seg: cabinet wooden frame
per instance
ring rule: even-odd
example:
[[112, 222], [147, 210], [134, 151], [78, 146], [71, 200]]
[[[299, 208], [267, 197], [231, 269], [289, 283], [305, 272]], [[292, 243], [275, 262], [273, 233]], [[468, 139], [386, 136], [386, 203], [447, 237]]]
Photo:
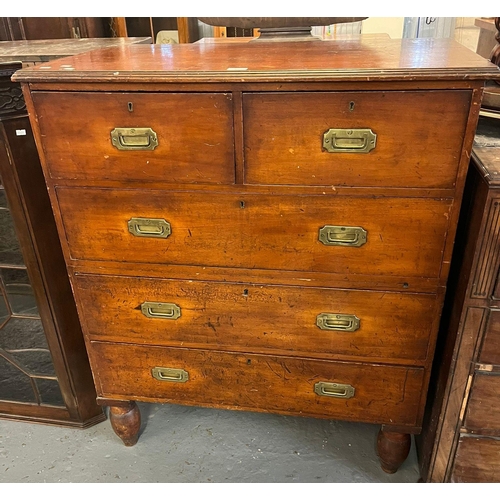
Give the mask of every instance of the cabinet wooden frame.
[[[105, 415], [95, 402], [96, 394], [84, 345], [82, 332], [70, 286], [53, 216], [29, 120], [24, 104], [21, 100], [16, 107], [0, 109], [0, 173], [22, 253], [53, 362], [64, 405], [35, 404], [11, 401], [0, 401], [0, 418], [74, 427], [88, 427], [105, 419]], [[10, 76], [21, 67], [20, 63], [0, 65], [0, 83], [20, 92], [18, 84], [10, 82]]]

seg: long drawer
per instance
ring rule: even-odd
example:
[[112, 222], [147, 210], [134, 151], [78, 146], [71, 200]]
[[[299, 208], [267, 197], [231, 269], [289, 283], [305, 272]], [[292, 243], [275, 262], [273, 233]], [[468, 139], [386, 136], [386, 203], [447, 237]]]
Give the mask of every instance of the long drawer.
[[467, 121], [471, 95], [469, 91], [435, 91], [342, 92], [244, 93], [243, 98], [243, 112], [245, 136], [245, 182], [249, 184], [271, 184], [334, 185], [384, 187], [431, 187], [450, 188], [454, 186], [462, 147], [462, 140]]
[[181, 93], [71, 92], [33, 92], [32, 96], [35, 104], [41, 133], [44, 138], [43, 147], [50, 176], [56, 179], [65, 179], [181, 182], [186, 183], [234, 183], [234, 152], [232, 95], [223, 93]]
[[198, 347], [260, 352], [267, 350], [294, 355], [307, 355], [320, 358], [336, 355], [344, 355], [373, 358], [418, 360], [422, 363], [426, 359], [433, 322], [439, 304], [434, 294], [393, 293], [243, 284], [88, 275], [77, 275], [74, 279], [74, 288], [82, 311], [86, 333], [91, 339], [161, 345]]
[[423, 380], [424, 370], [417, 368], [335, 362], [277, 356], [267, 356], [192, 349], [162, 348], [93, 342], [91, 346], [91, 355], [98, 380], [98, 389], [102, 397], [168, 402], [182, 404], [284, 413], [387, 424], [393, 423], [415, 425]]
[[214, 193], [66, 188], [56, 189], [72, 259], [178, 264], [256, 269], [310, 271], [378, 275], [435, 277], [439, 275], [446, 233], [448, 228], [451, 199], [394, 198], [269, 195]]

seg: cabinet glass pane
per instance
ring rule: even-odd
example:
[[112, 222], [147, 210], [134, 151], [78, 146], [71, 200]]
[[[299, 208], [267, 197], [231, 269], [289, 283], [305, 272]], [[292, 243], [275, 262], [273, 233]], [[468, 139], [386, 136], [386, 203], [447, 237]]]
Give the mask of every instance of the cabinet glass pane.
[[27, 273], [26, 269], [0, 269], [0, 275], [2, 276], [9, 304], [13, 314], [17, 315], [38, 317], [38, 313], [35, 298], [33, 292]]
[[65, 406], [56, 376], [52, 358], [38, 311], [32, 287], [24, 263], [12, 218], [6, 199], [4, 189], [0, 185], [0, 400], [47, 405]]
[[23, 259], [15, 231], [11, 215], [9, 210], [5, 208], [0, 208], [0, 266], [7, 265], [23, 265]]
[[32, 382], [30, 377], [21, 371], [4, 358], [0, 351], [0, 400], [28, 403], [37, 403], [37, 399], [33, 387]]
[[37, 385], [41, 400], [41, 404], [56, 406], [64, 406], [64, 402], [62, 396], [59, 385], [57, 380], [49, 379], [44, 379], [36, 378], [35, 380]]

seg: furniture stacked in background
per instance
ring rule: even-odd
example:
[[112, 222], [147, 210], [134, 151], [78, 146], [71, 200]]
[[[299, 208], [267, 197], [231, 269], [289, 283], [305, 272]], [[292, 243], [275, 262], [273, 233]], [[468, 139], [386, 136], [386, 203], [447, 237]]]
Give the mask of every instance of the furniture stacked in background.
[[117, 36], [127, 37], [134, 36], [150, 36], [154, 44], [158, 39], [158, 35], [163, 32], [176, 32], [178, 43], [192, 43], [199, 40], [200, 36], [198, 19], [193, 17], [116, 17], [111, 19], [112, 32]]
[[[500, 482], [500, 277], [499, 209], [500, 195], [500, 87], [496, 79], [486, 83], [464, 195], [436, 353], [422, 434], [416, 439], [422, 480], [429, 482]], [[477, 52], [498, 66], [500, 62], [500, 18], [477, 20], [476, 25], [487, 28], [493, 35], [480, 37]]]
[[497, 29], [495, 25], [495, 18], [477, 18], [474, 22], [475, 26], [480, 27], [480, 32], [478, 40], [476, 52], [483, 57], [489, 60], [492, 48], [496, 45], [496, 39]]
[[[384, 471], [395, 472], [407, 455], [412, 435], [420, 430], [462, 194], [485, 79], [499, 74], [498, 68], [456, 43], [448, 40], [367, 40], [362, 39], [336, 42], [271, 43], [214, 44], [208, 51], [203, 44], [173, 45], [165, 59], [161, 52], [138, 46], [65, 58], [49, 69], [25, 68], [13, 77], [23, 84], [62, 245], [78, 307], [100, 403], [110, 406], [112, 427], [128, 446], [136, 442], [141, 418], [135, 401], [165, 402], [380, 423], [378, 450]], [[84, 134], [74, 116], [89, 116]]]
[[200, 38], [197, 19], [188, 17], [59, 17], [0, 17], [0, 40], [8, 41], [23, 40], [101, 38], [112, 37], [124, 38], [139, 37], [149, 37], [154, 44], [159, 32], [165, 30], [173, 30], [177, 32], [177, 38], [180, 43], [192, 43]]
[[0, 229], [0, 417], [81, 427], [85, 427], [103, 420], [105, 416], [95, 400], [96, 395], [82, 334], [48, 195], [20, 85], [11, 81], [12, 74], [19, 68], [92, 49], [150, 41], [149, 37], [141, 39], [97, 39], [0, 42]]
[[84, 38], [100, 38], [112, 36], [110, 29], [110, 18], [96, 17], [0, 17], [0, 41], [30, 40], [61, 39]]
[[[86, 18], [82, 17], [45, 17], [41, 18], [19, 17], [0, 17], [0, 40], [19, 40], [118, 37], [150, 37], [153, 43], [192, 43], [203, 38], [212, 37], [233, 40], [240, 37], [259, 37], [259, 27], [266, 28], [271, 19], [273, 24], [286, 22], [291, 26], [297, 26], [297, 20], [302, 27], [308, 25], [308, 18], [205, 18], [183, 17], [103, 17]], [[360, 24], [352, 21], [365, 18], [345, 18], [312, 18], [315, 22], [323, 28], [327, 25], [329, 29], [333, 27], [336, 39], [340, 33], [360, 33]], [[206, 24], [203, 20], [218, 19], [220, 24]], [[241, 22], [250, 24], [245, 27], [241, 26]], [[320, 26], [315, 26], [316, 31]]]

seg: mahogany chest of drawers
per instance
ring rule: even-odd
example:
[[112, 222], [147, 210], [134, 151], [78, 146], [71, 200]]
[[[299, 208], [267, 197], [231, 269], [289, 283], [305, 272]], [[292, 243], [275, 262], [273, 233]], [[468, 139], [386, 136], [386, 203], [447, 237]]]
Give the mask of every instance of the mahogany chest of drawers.
[[342, 42], [261, 43], [134, 47], [93, 52], [15, 74], [23, 84], [84, 333], [100, 402], [109, 406], [113, 428], [128, 446], [136, 443], [140, 417], [135, 401], [163, 402], [380, 423], [378, 450], [384, 471], [395, 472], [408, 453], [411, 433], [419, 433], [466, 171], [485, 78], [499, 73], [497, 68], [456, 43], [445, 40], [376, 40], [370, 43], [362, 39]]

